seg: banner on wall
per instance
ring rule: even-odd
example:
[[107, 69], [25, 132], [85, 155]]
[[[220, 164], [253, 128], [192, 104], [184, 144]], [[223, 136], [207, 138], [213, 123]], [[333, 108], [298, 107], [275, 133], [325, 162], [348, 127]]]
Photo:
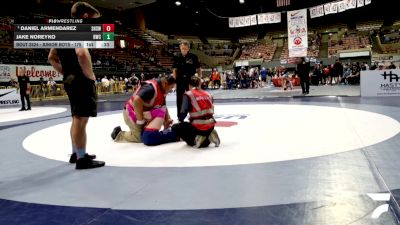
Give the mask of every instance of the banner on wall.
[[0, 107], [5, 106], [9, 106], [20, 105], [20, 98], [19, 93], [18, 93], [16, 88], [13, 88], [9, 89], [0, 89]]
[[300, 9], [302, 10], [288, 11], [287, 21], [288, 19], [288, 41], [289, 57], [303, 57], [307, 56], [308, 41], [307, 20], [307, 9]]
[[400, 96], [400, 69], [395, 69], [393, 70], [373, 70], [361, 71], [360, 79], [361, 92], [361, 96], [383, 96], [381, 97], [388, 96]]
[[25, 69], [25, 73], [30, 79], [30, 81], [39, 81], [40, 77], [43, 77], [45, 81], [49, 80], [50, 77], [52, 77], [54, 81], [62, 81], [63, 79], [63, 75], [57, 72], [52, 66], [36, 65], [28, 65], [0, 64], [0, 82], [8, 82], [12, 79], [17, 80], [17, 75], [24, 67]]

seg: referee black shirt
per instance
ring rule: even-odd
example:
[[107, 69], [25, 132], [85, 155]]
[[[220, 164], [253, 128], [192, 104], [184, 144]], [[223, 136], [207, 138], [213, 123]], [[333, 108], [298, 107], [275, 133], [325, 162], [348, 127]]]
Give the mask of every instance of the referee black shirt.
[[177, 78], [176, 76], [177, 81], [179, 81], [183, 80], [189, 82], [190, 78], [195, 74], [197, 69], [200, 68], [200, 64], [198, 58], [195, 54], [188, 52], [185, 57], [180, 53], [176, 56], [174, 58], [174, 62], [173, 66], [176, 70]]

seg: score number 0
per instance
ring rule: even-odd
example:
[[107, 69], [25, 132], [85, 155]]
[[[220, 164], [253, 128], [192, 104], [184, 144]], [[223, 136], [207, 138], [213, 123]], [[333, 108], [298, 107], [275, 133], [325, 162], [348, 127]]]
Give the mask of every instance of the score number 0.
[[104, 24], [102, 25], [103, 27], [103, 32], [114, 32], [114, 24]]

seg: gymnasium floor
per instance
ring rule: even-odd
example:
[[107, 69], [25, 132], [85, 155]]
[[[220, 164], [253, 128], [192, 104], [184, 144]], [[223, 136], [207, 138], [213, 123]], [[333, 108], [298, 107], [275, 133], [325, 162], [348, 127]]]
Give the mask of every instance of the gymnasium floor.
[[[128, 96], [120, 95], [99, 98], [99, 117], [90, 119], [88, 127], [88, 152], [96, 154], [98, 159], [106, 161], [106, 167], [91, 170], [77, 171], [67, 161], [71, 152], [69, 140], [70, 112], [66, 100], [35, 102], [31, 111], [18, 112], [18, 108], [0, 109], [0, 138], [2, 158], [0, 162], [0, 224], [8, 225], [79, 224], [124, 225], [128, 224], [165, 225], [169, 224], [198, 225], [210, 224], [233, 225], [314, 225], [390, 225], [398, 224], [400, 193], [400, 134], [400, 102], [398, 98], [325, 97], [247, 98], [231, 100], [220, 98], [216, 102], [217, 129], [221, 139], [221, 146], [199, 150], [191, 148], [180, 142], [153, 147], [130, 143], [114, 143], [109, 135], [115, 126], [120, 125], [125, 128], [120, 110]], [[177, 113], [171, 97], [169, 103], [171, 116]]]

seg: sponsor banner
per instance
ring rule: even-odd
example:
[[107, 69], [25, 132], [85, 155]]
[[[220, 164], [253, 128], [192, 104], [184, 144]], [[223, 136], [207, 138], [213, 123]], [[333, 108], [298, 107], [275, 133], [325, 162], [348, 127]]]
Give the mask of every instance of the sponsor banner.
[[382, 65], [386, 67], [389, 66], [392, 62], [398, 68], [400, 68], [400, 55], [384, 54], [374, 54], [373, 56], [372, 54], [371, 62], [377, 64], [384, 64]]
[[0, 89], [0, 107], [20, 105], [20, 98], [19, 93], [18, 93], [16, 88], [13, 88], [9, 89]]
[[400, 62], [400, 55], [384, 54], [373, 54], [371, 60], [373, 62], [381, 62], [385, 61], [392, 62]]
[[12, 64], [8, 65], [4, 64], [0, 64], [0, 82], [8, 82], [12, 79], [16, 80], [17, 82], [17, 74], [21, 73], [22, 69], [25, 68], [25, 73], [30, 79], [30, 81], [39, 81], [40, 77], [43, 77], [45, 81], [49, 80], [50, 77], [52, 77], [54, 81], [62, 81], [63, 77], [63, 75], [57, 72], [52, 66], [36, 65], [14, 65]]
[[400, 69], [395, 69], [393, 70], [373, 70], [361, 71], [360, 79], [361, 85], [360, 83], [361, 89], [361, 96], [400, 96]]
[[[0, 64], [0, 82], [9, 82], [11, 80], [12, 76], [11, 77], [12, 72], [11, 70], [11, 66], [7, 65], [4, 65]], [[14, 79], [16, 80], [15, 74], [15, 70], [14, 73]]]
[[300, 9], [302, 10], [288, 11], [287, 21], [288, 19], [288, 41], [289, 57], [303, 57], [307, 56], [308, 41], [307, 20], [307, 9]]

